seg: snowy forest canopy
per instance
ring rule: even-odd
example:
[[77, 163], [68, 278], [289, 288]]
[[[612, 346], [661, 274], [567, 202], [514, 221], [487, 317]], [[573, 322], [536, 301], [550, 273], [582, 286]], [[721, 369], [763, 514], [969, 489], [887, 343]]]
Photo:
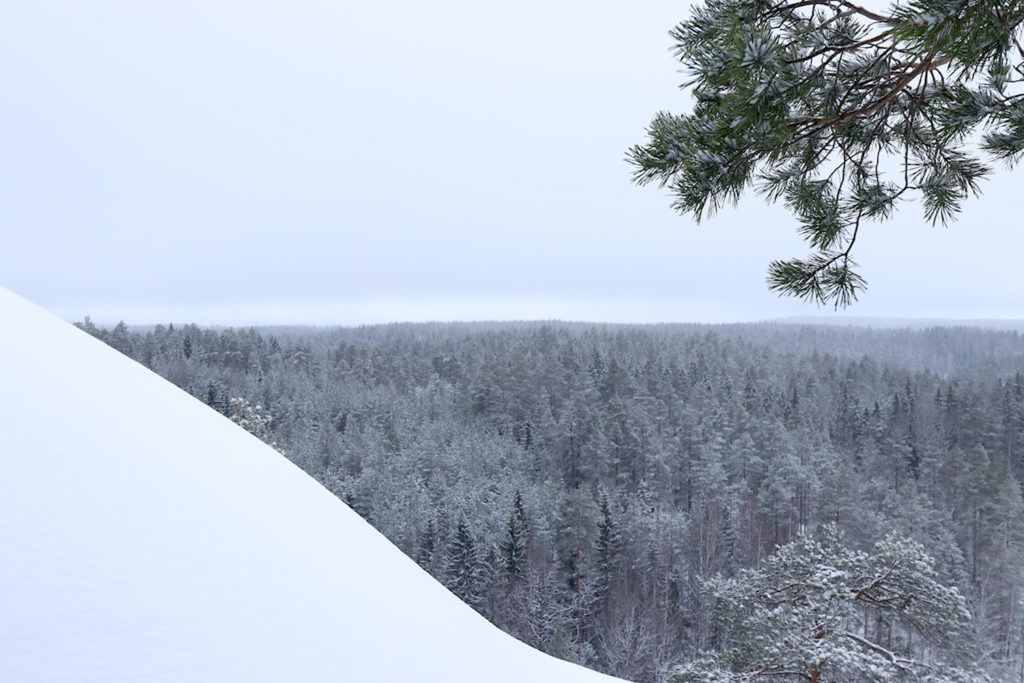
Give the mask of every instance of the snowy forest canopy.
[[682, 326], [600, 326], [555, 323], [419, 324], [347, 328], [202, 329], [193, 325], [134, 331], [123, 325], [102, 329], [87, 320], [79, 325], [273, 444], [357, 511], [417, 562], [497, 625], [541, 650], [632, 680], [649, 681], [692, 675], [695, 660], [735, 670], [751, 663], [730, 658], [755, 607], [723, 620], [720, 608], [726, 590], [817, 539], [836, 544], [832, 557], [925, 557], [937, 583], [964, 596], [967, 620], [952, 643], [917, 627], [909, 612], [842, 612], [846, 633], [892, 658], [980, 668], [996, 679], [1017, 678], [1024, 667], [1024, 617], [1020, 606], [1024, 561], [1024, 504], [1019, 483], [1024, 473], [1024, 340], [1017, 333], [946, 327], [918, 331], [776, 325]]

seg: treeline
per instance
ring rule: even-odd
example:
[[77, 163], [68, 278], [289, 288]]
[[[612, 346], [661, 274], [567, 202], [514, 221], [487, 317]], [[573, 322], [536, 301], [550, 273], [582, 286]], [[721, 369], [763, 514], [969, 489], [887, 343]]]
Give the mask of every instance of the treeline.
[[[972, 617], [965, 654], [1001, 680], [1017, 674], [1024, 660], [1021, 581], [1024, 568], [1024, 509], [1019, 482], [1024, 473], [1024, 341], [1017, 334], [966, 329], [875, 331], [766, 325], [622, 327], [549, 324], [395, 325], [348, 329], [202, 329], [195, 326], [100, 329], [86, 321], [79, 325], [230, 417], [247, 404], [271, 416], [269, 436], [294, 460], [492, 622], [542, 650], [631, 680], [654, 681], [670, 666], [716, 647], [720, 634], [701, 586], [705, 580], [758, 566], [778, 546], [834, 522], [852, 547], [867, 550], [892, 531], [914, 539], [937, 561], [938, 578], [965, 594]], [[926, 643], [896, 643], [912, 655]]]

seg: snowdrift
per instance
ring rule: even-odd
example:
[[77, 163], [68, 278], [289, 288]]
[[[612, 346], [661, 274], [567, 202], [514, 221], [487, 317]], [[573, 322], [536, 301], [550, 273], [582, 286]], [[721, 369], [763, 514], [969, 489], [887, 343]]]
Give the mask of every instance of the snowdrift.
[[544, 655], [501, 632], [459, 601], [326, 490], [270, 448], [175, 387], [63, 321], [0, 288], [0, 484], [0, 679], [15, 681], [427, 681], [592, 682], [617, 680]]

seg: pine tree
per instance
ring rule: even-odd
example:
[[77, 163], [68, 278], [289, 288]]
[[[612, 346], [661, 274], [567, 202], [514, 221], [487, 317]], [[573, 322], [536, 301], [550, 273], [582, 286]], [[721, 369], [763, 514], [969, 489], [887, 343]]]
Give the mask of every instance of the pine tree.
[[254, 405], [244, 398], [240, 397], [233, 397], [228, 400], [227, 416], [234, 422], [281, 453], [286, 454], [284, 450], [278, 445], [274, 439], [271, 429], [274, 418], [259, 404]]
[[675, 670], [669, 678], [672, 682], [697, 681], [834, 681], [839, 682], [913, 680], [978, 682], [987, 679], [971, 670], [970, 655], [960, 646], [969, 617], [965, 600], [956, 589], [938, 583], [931, 559], [916, 542], [891, 536], [877, 543], [871, 554], [845, 548], [836, 526], [827, 526], [819, 542], [803, 534], [768, 557], [761, 568], [741, 571], [734, 579], [716, 578], [704, 584], [723, 634], [721, 651], [701, 653], [694, 661]]
[[926, 221], [948, 224], [968, 196], [980, 194], [980, 181], [991, 169], [978, 152], [975, 139], [990, 160], [1014, 164], [1024, 156], [1024, 52], [1020, 39], [1024, 6], [1022, 0], [909, 0], [880, 13], [846, 0], [708, 0], [672, 32], [676, 53], [690, 79], [684, 84], [696, 102], [690, 115], [658, 114], [649, 126], [649, 142], [629, 150], [636, 183], [657, 182], [672, 189], [675, 210], [700, 218], [739, 198], [751, 185], [770, 202], [782, 201], [798, 221], [798, 231], [814, 250], [809, 257], [771, 263], [768, 279], [771, 290], [835, 306], [847, 306], [866, 285], [852, 261], [852, 249], [865, 222], [891, 219], [900, 200], [919, 197]]

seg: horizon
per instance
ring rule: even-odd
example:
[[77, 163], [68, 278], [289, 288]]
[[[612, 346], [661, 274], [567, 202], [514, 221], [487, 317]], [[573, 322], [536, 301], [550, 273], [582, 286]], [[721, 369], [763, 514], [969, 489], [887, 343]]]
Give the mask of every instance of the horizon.
[[241, 329], [245, 328], [268, 329], [278, 328], [349, 329], [395, 326], [428, 326], [465, 325], [469, 326], [506, 325], [542, 326], [547, 325], [628, 327], [663, 327], [684, 326], [705, 327], [757, 325], [786, 325], [918, 330], [933, 327], [963, 327], [1003, 331], [1024, 331], [1024, 318], [949, 318], [882, 316], [846, 316], [826, 317], [804, 316], [711, 322], [695, 321], [625, 321], [548, 318], [465, 319], [451, 320], [440, 319], [402, 320], [346, 323], [324, 322], [305, 323], [253, 322], [222, 323], [214, 322], [199, 322], [187, 320], [130, 322], [123, 319], [111, 320], [99, 320], [87, 315], [64, 321], [75, 324], [88, 322], [100, 328], [108, 329], [122, 323], [130, 330], [150, 329], [160, 326], [172, 325], [176, 326], [195, 325], [204, 329]]

